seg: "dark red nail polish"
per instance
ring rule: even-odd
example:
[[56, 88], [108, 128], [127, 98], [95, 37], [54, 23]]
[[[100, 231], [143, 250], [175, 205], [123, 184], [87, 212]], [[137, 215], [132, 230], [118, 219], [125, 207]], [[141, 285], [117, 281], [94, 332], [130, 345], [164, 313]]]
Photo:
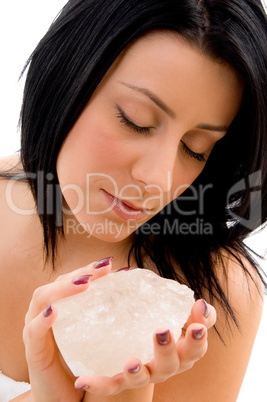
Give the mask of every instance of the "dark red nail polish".
[[115, 257], [107, 257], [109, 258], [105, 258], [96, 263], [94, 267], [96, 269], [102, 268], [103, 267], [109, 265], [110, 261]]
[[203, 315], [205, 318], [209, 318], [208, 317], [210, 313], [210, 309], [209, 306], [205, 300], [203, 298], [202, 301], [204, 305]]
[[124, 271], [128, 271], [134, 269], [134, 267], [123, 267], [125, 268], [121, 268], [116, 271], [117, 272]]
[[128, 372], [133, 373], [137, 373], [140, 369], [140, 365], [138, 364], [130, 368], [128, 368]]
[[205, 328], [203, 327], [199, 329], [194, 330], [196, 329], [194, 329], [192, 330], [192, 334], [194, 339], [198, 340], [201, 339], [204, 333]]
[[48, 317], [52, 314], [53, 310], [51, 304], [50, 304], [44, 312], [44, 317]]
[[84, 386], [76, 387], [75, 385], [75, 389], [78, 390], [86, 390], [90, 387], [87, 385], [82, 385]]
[[93, 275], [83, 275], [85, 276], [81, 276], [72, 280], [73, 284], [78, 285], [87, 284], [92, 276]]
[[169, 343], [170, 339], [170, 332], [171, 331], [167, 330], [161, 333], [156, 333], [156, 337], [159, 344], [161, 345], [165, 345]]

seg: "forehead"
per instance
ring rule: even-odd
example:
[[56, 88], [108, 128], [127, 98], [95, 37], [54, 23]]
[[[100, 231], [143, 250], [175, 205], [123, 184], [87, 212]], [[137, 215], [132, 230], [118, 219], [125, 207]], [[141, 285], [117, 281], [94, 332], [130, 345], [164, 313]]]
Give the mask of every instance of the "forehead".
[[211, 115], [217, 124], [221, 120], [225, 121], [220, 123], [231, 122], [239, 109], [243, 92], [243, 84], [242, 80], [231, 66], [223, 62], [211, 58], [189, 43], [176, 33], [166, 32], [152, 32], [137, 40], [126, 49], [115, 62], [104, 81], [110, 85], [118, 85], [123, 82], [150, 90], [159, 96], [180, 114], [191, 108], [191, 115], [196, 112], [196, 120], [201, 113]]

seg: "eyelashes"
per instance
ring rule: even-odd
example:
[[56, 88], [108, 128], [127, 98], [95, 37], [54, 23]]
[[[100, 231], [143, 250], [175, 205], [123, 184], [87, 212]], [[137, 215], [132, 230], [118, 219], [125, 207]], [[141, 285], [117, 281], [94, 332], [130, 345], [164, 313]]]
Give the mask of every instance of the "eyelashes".
[[204, 153], [196, 153], [189, 148], [187, 146], [182, 140], [181, 142], [183, 149], [183, 150], [187, 155], [188, 156], [200, 162], [206, 162], [206, 158]]
[[126, 126], [138, 133], [149, 134], [150, 134], [152, 128], [155, 128], [153, 127], [145, 127], [139, 126], [134, 123], [127, 117], [126, 116], [122, 110], [117, 105], [118, 112], [117, 116], [121, 123]]
[[[143, 127], [138, 125], [134, 123], [129, 119], [118, 105], [116, 105], [118, 112], [116, 116], [123, 125], [131, 129], [135, 132], [140, 134], [144, 134], [146, 135], [151, 134], [151, 130], [155, 127]], [[183, 152], [190, 158], [200, 162], [206, 162], [206, 158], [204, 153], [197, 153], [193, 151], [182, 141], [181, 141]]]

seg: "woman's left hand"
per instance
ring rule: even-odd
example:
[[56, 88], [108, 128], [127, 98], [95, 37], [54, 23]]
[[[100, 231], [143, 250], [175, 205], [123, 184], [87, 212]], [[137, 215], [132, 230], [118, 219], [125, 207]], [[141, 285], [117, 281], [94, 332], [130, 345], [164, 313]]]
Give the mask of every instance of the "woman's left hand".
[[[216, 320], [216, 310], [202, 299], [195, 302], [188, 319], [182, 330], [182, 333], [176, 344], [172, 333], [166, 329], [160, 329], [156, 331], [153, 338], [154, 346], [154, 357], [152, 361], [147, 364], [143, 365], [139, 359], [135, 358], [130, 358], [126, 361], [123, 372], [112, 377], [97, 377], [84, 375], [78, 378], [75, 383], [76, 389], [81, 389], [87, 391], [88, 397], [88, 401], [91, 401], [90, 394], [105, 396], [114, 395], [118, 394], [128, 389], [135, 389], [144, 387], [150, 383], [157, 383], [162, 382], [173, 376], [190, 369], [194, 363], [203, 357], [207, 350], [207, 330], [215, 324]], [[87, 400], [85, 395], [85, 401]]]

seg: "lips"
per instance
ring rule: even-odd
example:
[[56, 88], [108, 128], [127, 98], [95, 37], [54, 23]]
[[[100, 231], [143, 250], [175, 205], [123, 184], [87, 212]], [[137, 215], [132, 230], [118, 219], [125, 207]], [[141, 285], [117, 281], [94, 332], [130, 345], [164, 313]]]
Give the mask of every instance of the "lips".
[[135, 206], [131, 203], [127, 201], [123, 201], [116, 197], [115, 197], [104, 190], [103, 191], [105, 196], [109, 204], [114, 212], [120, 217], [127, 220], [139, 220], [143, 218], [148, 215], [149, 211], [144, 209], [141, 209]]

